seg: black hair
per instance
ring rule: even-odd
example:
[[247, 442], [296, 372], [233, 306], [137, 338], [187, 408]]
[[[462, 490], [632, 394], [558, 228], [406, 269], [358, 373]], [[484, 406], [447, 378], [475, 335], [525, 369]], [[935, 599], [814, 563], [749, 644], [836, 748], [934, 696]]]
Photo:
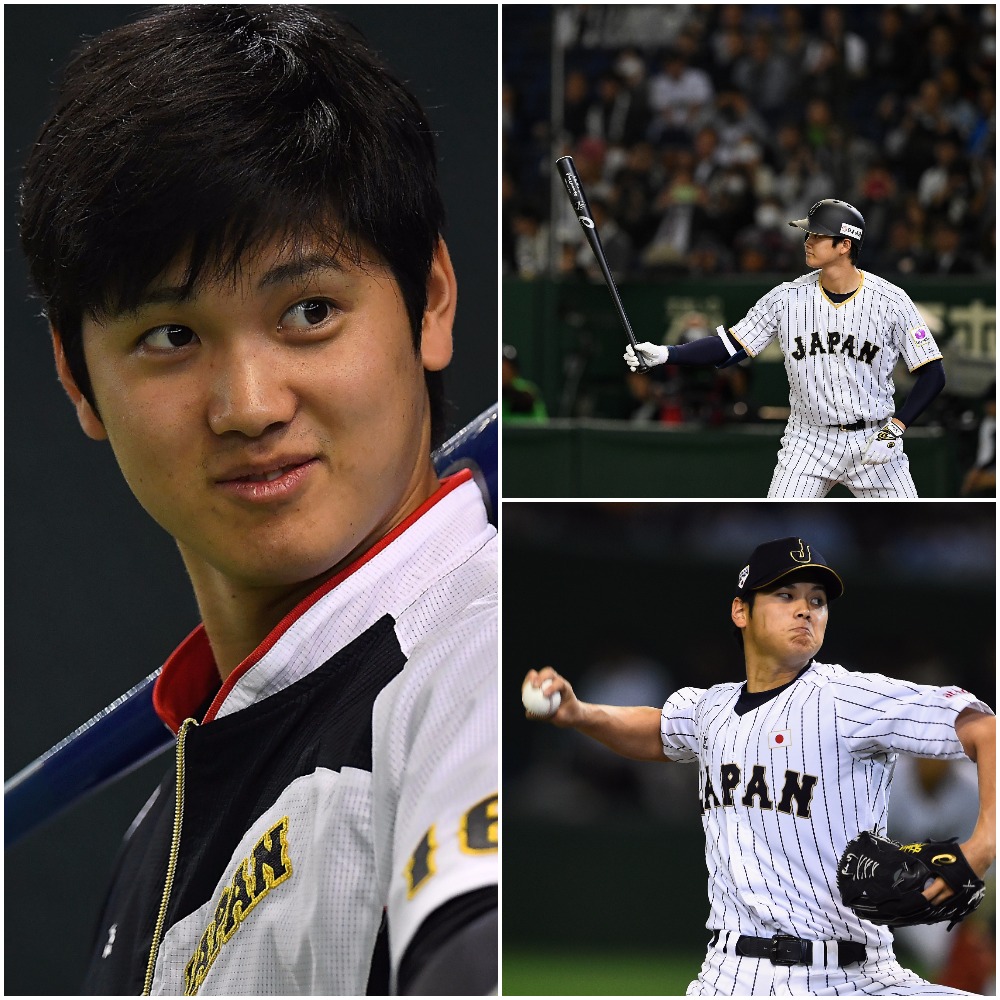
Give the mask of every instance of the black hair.
[[851, 243], [849, 250], [849, 259], [853, 265], [857, 265], [860, 252], [860, 242], [850, 237], [842, 236], [834, 236], [832, 239], [832, 245], [836, 246], [845, 239], [849, 239]]
[[[418, 350], [431, 264], [444, 224], [433, 133], [417, 100], [372, 52], [358, 30], [319, 8], [290, 5], [196, 5], [161, 6], [139, 21], [108, 31], [87, 44], [66, 66], [56, 108], [28, 156], [21, 191], [21, 239], [34, 285], [44, 301], [48, 321], [60, 333], [71, 373], [86, 398], [97, 410], [82, 348], [82, 319], [134, 308], [150, 283], [183, 254], [187, 264], [185, 288], [192, 294], [200, 280], [237, 272], [242, 260], [276, 237], [301, 250], [312, 244], [349, 255], [357, 265], [372, 251], [387, 265], [398, 283]], [[441, 440], [444, 418], [443, 383], [439, 372], [425, 372], [435, 444]]]

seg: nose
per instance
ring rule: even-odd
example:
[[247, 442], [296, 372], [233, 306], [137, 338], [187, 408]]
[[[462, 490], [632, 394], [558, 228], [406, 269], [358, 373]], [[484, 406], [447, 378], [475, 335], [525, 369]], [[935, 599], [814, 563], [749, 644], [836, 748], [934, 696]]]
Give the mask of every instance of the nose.
[[214, 358], [210, 370], [211, 383], [208, 407], [208, 421], [212, 432], [220, 436], [234, 432], [253, 439], [259, 437], [272, 428], [286, 424], [292, 419], [296, 408], [296, 397], [288, 382], [284, 368], [279, 359], [263, 345], [251, 343], [232, 344]]
[[813, 608], [809, 603], [807, 599], [804, 599], [798, 603], [800, 604], [796, 610], [796, 615], [800, 617], [811, 618]]

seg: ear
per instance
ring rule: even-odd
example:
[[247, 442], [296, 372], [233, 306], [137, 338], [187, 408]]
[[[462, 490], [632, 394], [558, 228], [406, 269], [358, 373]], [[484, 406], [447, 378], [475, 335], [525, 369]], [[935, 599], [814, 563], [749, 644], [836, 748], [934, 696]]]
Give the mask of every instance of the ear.
[[747, 621], [747, 604], [739, 597], [733, 598], [731, 610], [731, 618], [733, 622], [738, 628], [742, 628], [746, 627]]
[[439, 238], [432, 262], [427, 285], [427, 301], [423, 317], [421, 336], [421, 358], [425, 369], [435, 371], [443, 370], [450, 362], [452, 355], [452, 331], [457, 303], [457, 281], [445, 242]]
[[95, 410], [80, 389], [71, 371], [66, 356], [61, 336], [56, 329], [50, 327], [57, 372], [59, 380], [76, 410], [79, 422], [85, 434], [94, 440], [104, 440], [108, 437], [103, 423]]

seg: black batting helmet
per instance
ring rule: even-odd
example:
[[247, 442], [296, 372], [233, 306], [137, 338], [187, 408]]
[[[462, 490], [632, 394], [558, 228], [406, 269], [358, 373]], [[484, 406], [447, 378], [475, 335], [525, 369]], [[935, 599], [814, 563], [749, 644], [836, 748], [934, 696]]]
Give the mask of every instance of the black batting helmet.
[[834, 199], [824, 199], [813, 205], [806, 218], [789, 222], [790, 226], [797, 227], [809, 233], [840, 238], [845, 237], [852, 239], [859, 248], [864, 238], [865, 223], [864, 218], [855, 207], [846, 202]]

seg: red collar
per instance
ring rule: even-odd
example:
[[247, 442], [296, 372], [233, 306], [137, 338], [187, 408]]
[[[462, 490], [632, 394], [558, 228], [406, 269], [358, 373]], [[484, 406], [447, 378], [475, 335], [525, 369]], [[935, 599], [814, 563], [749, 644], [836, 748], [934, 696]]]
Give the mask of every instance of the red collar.
[[472, 478], [471, 470], [465, 469], [443, 480], [437, 491], [403, 521], [351, 564], [327, 580], [305, 598], [282, 619], [251, 654], [237, 666], [222, 685], [208, 638], [203, 625], [199, 625], [174, 651], [164, 665], [154, 685], [153, 694], [154, 709], [166, 725], [176, 733], [184, 720], [194, 714], [212, 697], [212, 703], [202, 722], [211, 721], [236, 682], [261, 659], [294, 622], [319, 600], [364, 565], [401, 535], [423, 515], [457, 487]]

